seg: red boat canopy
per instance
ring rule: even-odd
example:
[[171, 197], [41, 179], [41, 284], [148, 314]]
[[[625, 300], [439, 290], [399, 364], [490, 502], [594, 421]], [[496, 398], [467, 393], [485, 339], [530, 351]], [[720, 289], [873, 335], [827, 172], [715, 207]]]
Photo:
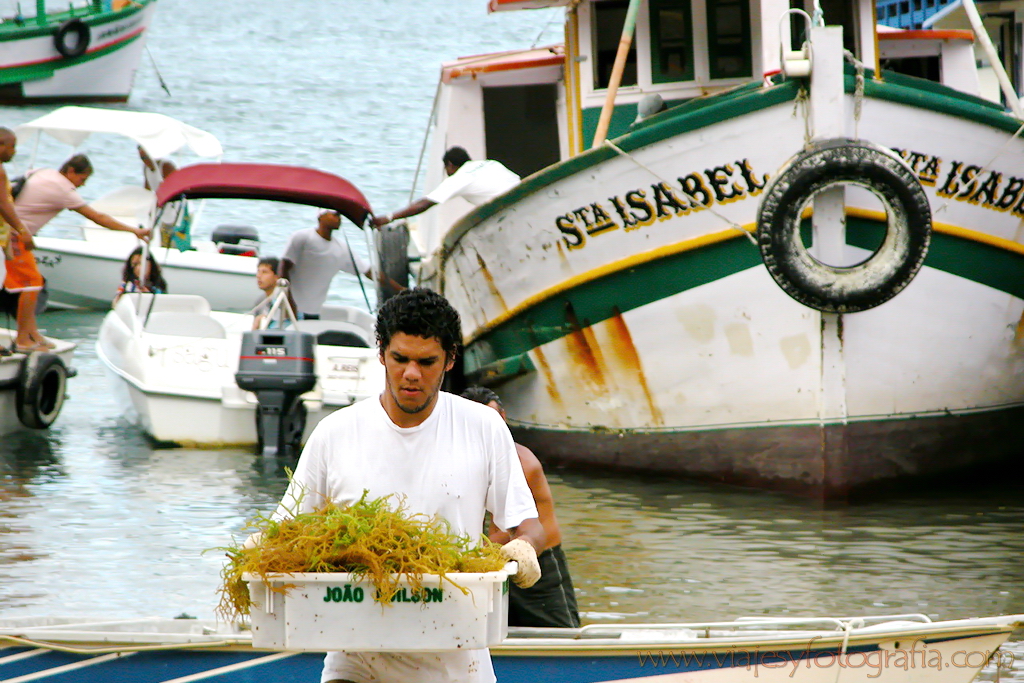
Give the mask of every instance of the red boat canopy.
[[157, 191], [157, 206], [161, 207], [168, 202], [178, 199], [227, 198], [270, 200], [315, 206], [338, 211], [361, 227], [371, 210], [367, 200], [357, 188], [345, 179], [327, 172], [309, 168], [269, 164], [229, 163], [192, 164], [175, 171], [162, 182]]

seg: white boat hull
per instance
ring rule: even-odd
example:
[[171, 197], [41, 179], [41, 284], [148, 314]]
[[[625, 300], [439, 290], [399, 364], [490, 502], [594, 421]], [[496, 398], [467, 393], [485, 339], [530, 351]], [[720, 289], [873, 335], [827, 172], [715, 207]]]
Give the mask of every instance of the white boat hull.
[[[140, 243], [131, 235], [104, 231], [112, 234], [103, 240], [84, 240], [37, 236], [35, 253], [39, 270], [46, 279], [50, 306], [108, 309], [121, 281], [125, 258]], [[213, 251], [181, 251], [157, 247], [153, 252], [173, 293], [204, 296], [215, 310], [246, 311], [252, 308], [259, 296], [255, 281], [257, 258], [222, 254]]]

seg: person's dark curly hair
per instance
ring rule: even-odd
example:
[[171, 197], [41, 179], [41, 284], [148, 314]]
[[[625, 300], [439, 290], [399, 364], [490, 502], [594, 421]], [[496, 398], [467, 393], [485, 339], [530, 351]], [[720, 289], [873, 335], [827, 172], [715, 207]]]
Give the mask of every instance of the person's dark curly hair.
[[482, 404], [487, 405], [491, 402], [495, 402], [500, 407], [502, 407], [502, 402], [498, 395], [491, 389], [478, 385], [474, 385], [467, 388], [462, 392], [461, 396], [468, 399]]
[[459, 314], [443, 296], [427, 288], [417, 287], [404, 290], [388, 299], [378, 311], [376, 325], [376, 337], [379, 348], [382, 353], [388, 346], [394, 334], [400, 332], [405, 334], [437, 339], [450, 360], [455, 358], [461, 345], [461, 324]]

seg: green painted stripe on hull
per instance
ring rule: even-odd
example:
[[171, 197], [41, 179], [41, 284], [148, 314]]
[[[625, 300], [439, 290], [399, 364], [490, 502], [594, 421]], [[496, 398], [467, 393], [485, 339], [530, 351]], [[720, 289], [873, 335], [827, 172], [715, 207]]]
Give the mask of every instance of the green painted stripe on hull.
[[498, 359], [512, 357], [623, 313], [761, 264], [760, 252], [744, 238], [723, 241], [698, 250], [676, 254], [585, 283], [565, 293], [547, 300], [513, 318], [480, 339], [466, 348], [465, 371], [470, 374]]
[[[475, 373], [498, 360], [517, 356], [576, 331], [601, 322], [623, 313], [762, 264], [758, 249], [741, 236], [695, 250], [675, 254], [587, 282], [573, 289], [548, 299], [512, 318], [470, 344], [465, 352], [465, 370], [467, 374]], [[1024, 256], [988, 245], [940, 233], [934, 233], [924, 265], [1003, 291], [1015, 297], [1024, 299]], [[884, 227], [873, 221], [850, 217], [848, 223], [848, 244], [871, 250], [880, 245]], [[806, 232], [804, 242], [809, 244], [809, 236]]]
[[[1024, 256], [988, 244], [967, 240], [950, 235], [934, 232], [925, 262], [926, 266], [955, 275], [1009, 294], [1017, 298], [1024, 299]], [[880, 223], [859, 219], [850, 219], [847, 240], [848, 244], [873, 251], [880, 245], [884, 237], [885, 229]]]
[[116, 43], [97, 51], [91, 52], [76, 58], [65, 59], [55, 62], [47, 62], [42, 64], [25, 67], [0, 70], [0, 85], [19, 83], [49, 78], [62, 69], [78, 65], [102, 58], [127, 46], [141, 38], [141, 34], [120, 42]]
[[[997, 104], [952, 89], [937, 83], [886, 72], [882, 76], [887, 80], [881, 81], [865, 78], [865, 96], [927, 110], [941, 113], [1011, 133], [1016, 132], [1020, 127], [1022, 122], [1006, 112]], [[846, 75], [844, 87], [848, 93], [854, 93], [855, 83], [853, 75]]]
[[466, 379], [471, 383], [487, 386], [493, 386], [527, 373], [537, 370], [527, 353], [509, 358], [503, 358], [478, 368], [472, 373], [467, 375]]

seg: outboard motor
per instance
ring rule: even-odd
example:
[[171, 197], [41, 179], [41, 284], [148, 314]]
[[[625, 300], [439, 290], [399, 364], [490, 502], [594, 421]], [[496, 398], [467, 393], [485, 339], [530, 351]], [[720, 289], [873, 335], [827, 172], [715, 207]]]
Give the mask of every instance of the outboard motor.
[[235, 376], [237, 385], [244, 390], [255, 392], [258, 400], [256, 423], [260, 451], [265, 457], [297, 455], [305, 428], [307, 410], [300, 395], [313, 389], [317, 381], [314, 359], [316, 340], [313, 334], [292, 330], [262, 329], [243, 333], [238, 371]]
[[214, 229], [210, 239], [216, 244], [219, 253], [236, 255], [251, 256], [255, 257], [259, 255], [260, 241], [258, 231], [255, 227], [246, 225], [220, 225]]

